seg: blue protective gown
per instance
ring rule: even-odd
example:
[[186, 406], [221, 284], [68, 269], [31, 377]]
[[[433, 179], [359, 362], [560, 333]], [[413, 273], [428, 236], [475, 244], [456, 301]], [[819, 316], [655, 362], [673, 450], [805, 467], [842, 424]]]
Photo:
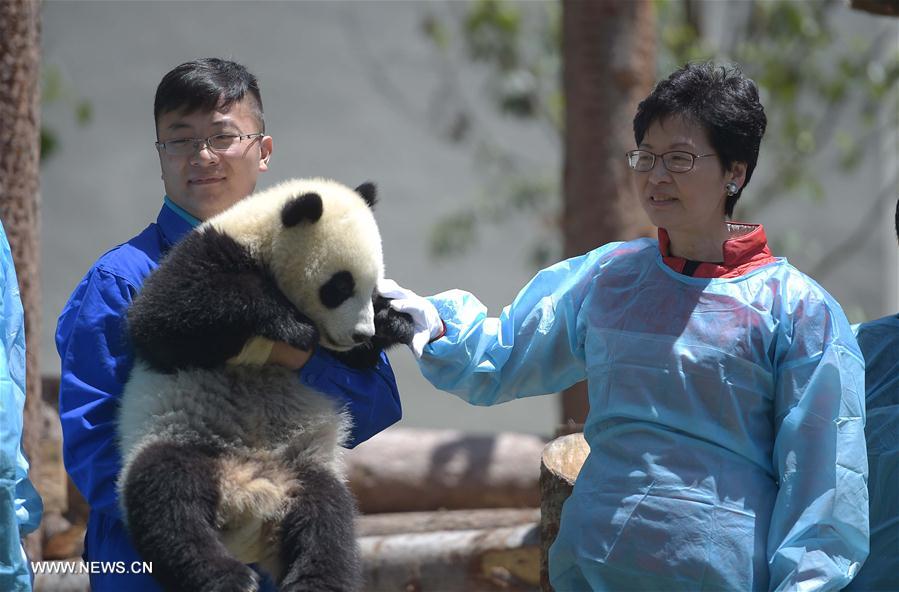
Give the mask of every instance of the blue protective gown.
[[[103, 255], [80, 282], [62, 311], [57, 325], [56, 344], [61, 358], [60, 417], [62, 427], [64, 462], [71, 478], [90, 505], [84, 556], [87, 561], [121, 562], [125, 569], [115, 573], [90, 572], [92, 592], [157, 592], [161, 589], [155, 579], [141, 568], [131, 568], [142, 560], [134, 548], [120, 515], [116, 479], [121, 468], [121, 455], [116, 443], [116, 422], [119, 400], [133, 363], [133, 352], [125, 331], [125, 313], [132, 300], [167, 250], [189, 232], [198, 221], [167, 199], [155, 223], [150, 225], [139, 235]], [[353, 421], [350, 446], [354, 446], [396, 422], [401, 418], [400, 401], [394, 375], [385, 355], [376, 369], [363, 371], [349, 368], [321, 350], [316, 350], [301, 371], [298, 379], [308, 386], [330, 396], [346, 407]], [[263, 592], [274, 589], [268, 582]]]
[[847, 589], [860, 592], [899, 591], [899, 314], [855, 326], [857, 338], [866, 363], [866, 435], [868, 451], [871, 535], [869, 557], [860, 572]]
[[662, 262], [657, 240], [610, 244], [541, 271], [496, 318], [488, 318], [486, 308], [470, 294], [455, 290], [431, 297], [447, 327], [446, 336], [427, 346], [419, 367], [434, 385], [481, 406], [559, 390], [586, 378], [591, 406], [583, 432], [592, 450], [563, 509], [560, 532], [550, 551], [550, 578], [557, 592], [588, 590], [838, 590], [851, 580], [868, 553], [867, 465], [864, 439], [863, 362], [851, 329], [838, 304], [813, 281], [780, 258], [736, 278], [702, 279], [678, 274]]
[[21, 537], [37, 528], [42, 514], [41, 499], [27, 477], [28, 464], [21, 447], [26, 370], [24, 317], [13, 259], [4, 229], [0, 226], [0, 312], [0, 591], [26, 592], [31, 590], [30, 570], [21, 545]]

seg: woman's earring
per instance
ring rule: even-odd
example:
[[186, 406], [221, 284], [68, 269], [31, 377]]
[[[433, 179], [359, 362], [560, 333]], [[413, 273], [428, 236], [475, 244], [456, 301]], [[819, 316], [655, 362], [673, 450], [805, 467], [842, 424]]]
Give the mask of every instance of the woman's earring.
[[727, 192], [728, 197], [729, 196], [734, 196], [738, 192], [738, 188], [735, 182], [728, 182], [725, 187]]

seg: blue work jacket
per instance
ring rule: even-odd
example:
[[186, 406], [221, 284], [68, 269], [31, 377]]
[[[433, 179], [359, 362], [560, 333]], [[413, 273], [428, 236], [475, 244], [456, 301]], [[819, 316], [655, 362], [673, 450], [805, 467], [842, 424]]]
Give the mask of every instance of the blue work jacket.
[[[58, 320], [56, 342], [61, 361], [60, 408], [65, 466], [74, 483], [91, 506], [85, 539], [84, 560], [103, 564], [91, 564], [91, 585], [94, 592], [128, 590], [132, 592], [159, 591], [159, 586], [143, 567], [125, 528], [120, 511], [116, 482], [122, 461], [116, 441], [116, 424], [119, 400], [135, 359], [125, 330], [125, 312], [146, 278], [157, 266], [161, 257], [199, 222], [167, 199], [156, 221], [135, 237], [102, 255], [81, 281], [66, 304]], [[299, 373], [299, 380], [345, 405], [353, 420], [350, 448], [363, 441], [401, 419], [401, 405], [394, 375], [385, 354], [376, 369], [365, 371], [350, 369], [323, 351], [317, 349]]]

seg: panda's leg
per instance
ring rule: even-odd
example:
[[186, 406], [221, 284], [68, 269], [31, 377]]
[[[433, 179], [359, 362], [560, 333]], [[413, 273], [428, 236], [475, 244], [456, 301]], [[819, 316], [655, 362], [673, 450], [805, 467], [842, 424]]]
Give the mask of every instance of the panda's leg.
[[302, 488], [293, 500], [287, 513], [281, 524], [281, 555], [286, 574], [280, 584], [281, 592], [355, 592], [361, 589], [362, 577], [361, 562], [355, 536], [354, 520], [356, 513], [355, 501], [346, 484], [322, 467], [307, 465], [297, 473]]
[[231, 556], [217, 536], [214, 526], [219, 497], [217, 452], [211, 448], [166, 442], [154, 442], [143, 448], [129, 466], [123, 490], [130, 534], [140, 555], [153, 565], [153, 576], [159, 580], [167, 591], [200, 592], [257, 592], [259, 578], [250, 568]]

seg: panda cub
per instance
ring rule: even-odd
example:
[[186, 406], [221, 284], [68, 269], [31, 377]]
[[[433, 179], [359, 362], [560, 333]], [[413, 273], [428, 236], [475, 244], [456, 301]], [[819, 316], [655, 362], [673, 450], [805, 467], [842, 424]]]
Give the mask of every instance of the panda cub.
[[408, 316], [394, 311], [376, 293], [376, 282], [383, 277], [382, 243], [371, 209], [375, 201], [375, 186], [366, 183], [354, 190], [327, 179], [299, 179], [253, 195], [198, 227], [175, 246], [145, 283], [128, 313], [128, 326], [137, 359], [122, 396], [118, 434], [124, 461], [118, 484], [125, 518], [136, 548], [166, 589], [189, 592], [257, 591], [258, 575], [245, 564], [254, 563], [270, 574], [282, 591], [351, 591], [361, 588], [361, 566], [354, 533], [355, 502], [347, 487], [340, 453], [347, 436], [350, 419], [327, 398], [301, 384], [296, 372], [278, 366], [231, 363], [250, 342], [282, 341], [302, 350], [323, 346], [354, 367], [374, 367], [383, 347], [412, 341], [412, 324]]

